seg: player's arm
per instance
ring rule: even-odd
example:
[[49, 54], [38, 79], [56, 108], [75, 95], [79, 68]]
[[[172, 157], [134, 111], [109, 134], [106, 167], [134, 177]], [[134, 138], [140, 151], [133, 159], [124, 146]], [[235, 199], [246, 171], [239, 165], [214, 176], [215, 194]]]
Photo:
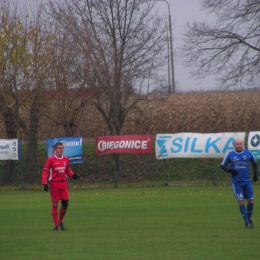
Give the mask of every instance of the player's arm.
[[50, 164], [51, 164], [49, 159], [48, 158], [44, 166], [42, 173], [42, 184], [44, 187], [44, 191], [48, 192], [49, 191], [49, 187], [47, 183], [48, 182], [47, 180], [49, 176], [49, 174]]
[[231, 175], [236, 175], [237, 173], [237, 171], [229, 168], [227, 166], [223, 165], [221, 165], [221, 169], [226, 172], [233, 174]]
[[44, 168], [42, 172], [42, 185], [47, 184], [47, 180], [49, 175], [49, 170], [45, 168]]
[[78, 177], [71, 169], [69, 163], [68, 162], [67, 167], [66, 171], [67, 169], [67, 174], [70, 178], [77, 179]]
[[227, 165], [231, 163], [231, 161], [229, 155], [230, 154], [226, 154], [226, 155], [222, 161], [221, 164], [221, 166], [220, 166], [223, 171], [230, 173], [233, 175], [236, 175], [237, 173], [237, 171], [232, 169], [233, 168], [229, 168]]
[[257, 162], [254, 156], [251, 154], [250, 159], [250, 161], [252, 165], [254, 175], [253, 176], [253, 180], [254, 182], [258, 180], [258, 167]]
[[48, 170], [44, 168], [42, 174], [42, 184], [44, 188], [44, 191], [48, 192], [49, 191], [49, 187], [47, 183], [47, 179], [49, 175], [49, 170]]

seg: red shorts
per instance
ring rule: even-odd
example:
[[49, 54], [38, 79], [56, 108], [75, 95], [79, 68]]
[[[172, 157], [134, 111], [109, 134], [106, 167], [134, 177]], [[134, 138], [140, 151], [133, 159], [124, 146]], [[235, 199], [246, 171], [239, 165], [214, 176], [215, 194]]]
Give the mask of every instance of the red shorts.
[[59, 201], [60, 200], [69, 200], [68, 184], [67, 181], [63, 181], [65, 182], [50, 182], [50, 189], [51, 201], [54, 203]]

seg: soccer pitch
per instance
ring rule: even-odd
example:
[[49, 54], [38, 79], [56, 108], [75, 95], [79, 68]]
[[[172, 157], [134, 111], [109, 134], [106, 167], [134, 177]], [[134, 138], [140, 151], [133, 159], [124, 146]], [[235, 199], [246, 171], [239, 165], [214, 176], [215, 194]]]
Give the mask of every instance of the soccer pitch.
[[49, 194], [43, 191], [0, 191], [0, 259], [11, 260], [61, 259], [122, 260], [198, 260], [259, 259], [260, 253], [259, 245], [260, 237], [260, 189], [258, 183], [254, 186], [255, 198], [255, 205], [253, 218], [255, 229], [245, 229], [244, 224], [230, 186], [172, 187], [126, 188], [86, 190], [70, 190], [70, 201], [68, 211], [64, 221], [67, 231], [54, 232], [51, 214], [51, 204]]

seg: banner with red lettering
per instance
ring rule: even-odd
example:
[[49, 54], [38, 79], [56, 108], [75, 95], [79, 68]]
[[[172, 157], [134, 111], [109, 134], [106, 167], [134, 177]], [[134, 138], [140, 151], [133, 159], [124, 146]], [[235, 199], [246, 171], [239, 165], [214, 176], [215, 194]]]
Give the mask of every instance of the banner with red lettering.
[[105, 154], [120, 153], [126, 153], [147, 154], [151, 154], [152, 152], [152, 135], [122, 135], [118, 136], [100, 136], [96, 137], [96, 154], [99, 155]]

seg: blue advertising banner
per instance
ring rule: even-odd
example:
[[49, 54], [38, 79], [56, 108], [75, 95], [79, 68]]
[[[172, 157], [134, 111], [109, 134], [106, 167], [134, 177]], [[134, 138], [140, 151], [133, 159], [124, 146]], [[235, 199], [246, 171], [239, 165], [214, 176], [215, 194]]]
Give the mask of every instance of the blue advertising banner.
[[47, 155], [48, 157], [52, 155], [53, 155], [55, 142], [56, 143], [59, 142], [63, 143], [64, 147], [64, 155], [68, 157], [70, 161], [70, 164], [76, 164], [83, 163], [82, 143], [82, 137], [62, 137], [60, 138], [48, 138], [47, 141]]

